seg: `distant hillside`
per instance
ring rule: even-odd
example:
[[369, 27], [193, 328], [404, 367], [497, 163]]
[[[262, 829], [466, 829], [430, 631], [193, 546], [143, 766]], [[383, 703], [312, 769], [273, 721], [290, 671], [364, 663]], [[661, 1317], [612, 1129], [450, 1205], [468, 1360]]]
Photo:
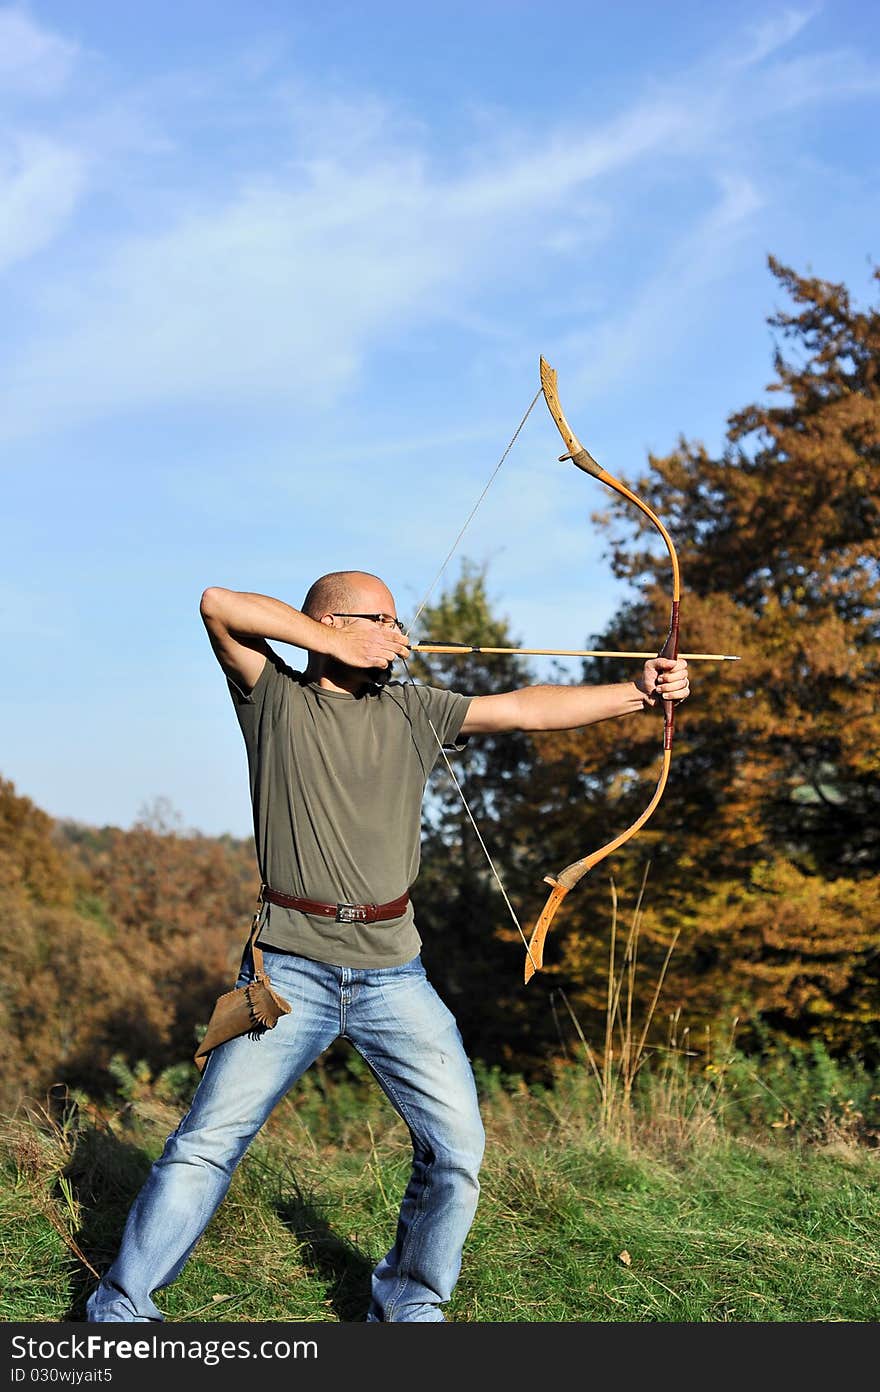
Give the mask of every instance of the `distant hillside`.
[[108, 1066], [115, 1053], [158, 1069], [191, 1057], [198, 1027], [206, 1022], [214, 999], [228, 984], [244, 942], [259, 886], [252, 841], [173, 830], [157, 815], [126, 830], [54, 820], [0, 777], [0, 911], [8, 928], [0, 955], [0, 1107], [10, 1109], [23, 1094], [38, 1098], [57, 1083], [99, 1093], [111, 1084]]

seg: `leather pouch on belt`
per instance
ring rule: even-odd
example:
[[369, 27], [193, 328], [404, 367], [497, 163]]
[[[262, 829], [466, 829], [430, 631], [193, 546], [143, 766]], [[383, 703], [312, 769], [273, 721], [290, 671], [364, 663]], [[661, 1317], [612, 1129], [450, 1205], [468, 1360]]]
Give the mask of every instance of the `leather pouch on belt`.
[[291, 1005], [272, 988], [270, 979], [263, 969], [262, 950], [256, 945], [262, 896], [254, 918], [249, 939], [255, 970], [254, 979], [246, 985], [226, 992], [216, 1000], [206, 1031], [194, 1055], [194, 1061], [200, 1072], [204, 1069], [209, 1055], [214, 1048], [230, 1039], [243, 1035], [256, 1038], [276, 1025], [281, 1016], [291, 1012]]

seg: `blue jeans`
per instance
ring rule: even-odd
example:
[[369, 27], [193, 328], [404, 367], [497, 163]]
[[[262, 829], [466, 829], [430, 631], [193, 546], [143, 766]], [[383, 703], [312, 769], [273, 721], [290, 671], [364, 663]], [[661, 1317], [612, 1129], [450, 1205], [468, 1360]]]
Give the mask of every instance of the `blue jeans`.
[[[165, 1319], [150, 1297], [177, 1277], [227, 1191], [236, 1166], [271, 1111], [318, 1056], [339, 1036], [348, 1039], [369, 1065], [388, 1098], [409, 1128], [413, 1149], [412, 1169], [401, 1205], [394, 1244], [374, 1268], [367, 1322], [444, 1321], [441, 1305], [450, 1298], [460, 1270], [462, 1249], [476, 1210], [484, 1138], [474, 1079], [455, 1020], [427, 980], [420, 956], [399, 967], [372, 969], [343, 968], [264, 948], [264, 964], [274, 987], [290, 1003], [292, 1012], [259, 1037], [240, 1036], [211, 1052], [189, 1109], [167, 1141], [130, 1210], [117, 1257], [87, 1302], [88, 1322], [145, 1322]], [[237, 983], [245, 984], [253, 974], [247, 953]]]

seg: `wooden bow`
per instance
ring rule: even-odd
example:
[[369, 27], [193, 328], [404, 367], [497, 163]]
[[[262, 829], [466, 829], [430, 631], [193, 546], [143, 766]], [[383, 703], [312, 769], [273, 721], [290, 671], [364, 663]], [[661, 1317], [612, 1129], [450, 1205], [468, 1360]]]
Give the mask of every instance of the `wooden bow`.
[[[636, 834], [654, 812], [664, 792], [670, 768], [674, 729], [674, 701], [664, 699], [663, 763], [656, 788], [648, 805], [632, 825], [602, 847], [569, 865], [556, 875], [545, 876], [545, 882], [553, 887], [533, 930], [528, 946], [525, 967], [525, 983], [529, 982], [535, 972], [543, 966], [543, 949], [548, 930], [564, 898], [586, 873]], [[571, 430], [560, 405], [557, 392], [557, 374], [542, 357], [540, 361], [541, 386], [546, 403], [565, 443], [566, 453], [559, 460], [570, 459], [574, 464], [635, 504], [657, 529], [665, 542], [672, 566], [672, 599], [669, 631], [658, 656], [672, 658], [678, 655], [680, 597], [680, 572], [674, 545], [666, 529], [649, 506], [596, 462]]]

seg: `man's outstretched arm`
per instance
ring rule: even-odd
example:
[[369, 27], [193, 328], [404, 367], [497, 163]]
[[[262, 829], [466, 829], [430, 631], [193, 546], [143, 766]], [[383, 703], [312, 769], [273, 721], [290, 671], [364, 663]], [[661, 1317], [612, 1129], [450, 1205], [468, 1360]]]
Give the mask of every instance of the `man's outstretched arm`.
[[603, 685], [562, 686], [536, 685], [494, 695], [475, 697], [471, 702], [461, 730], [462, 735], [516, 731], [532, 732], [578, 728], [607, 719], [647, 710], [659, 705], [663, 699], [684, 700], [689, 692], [686, 660], [657, 657], [646, 662], [641, 678], [632, 681]]

